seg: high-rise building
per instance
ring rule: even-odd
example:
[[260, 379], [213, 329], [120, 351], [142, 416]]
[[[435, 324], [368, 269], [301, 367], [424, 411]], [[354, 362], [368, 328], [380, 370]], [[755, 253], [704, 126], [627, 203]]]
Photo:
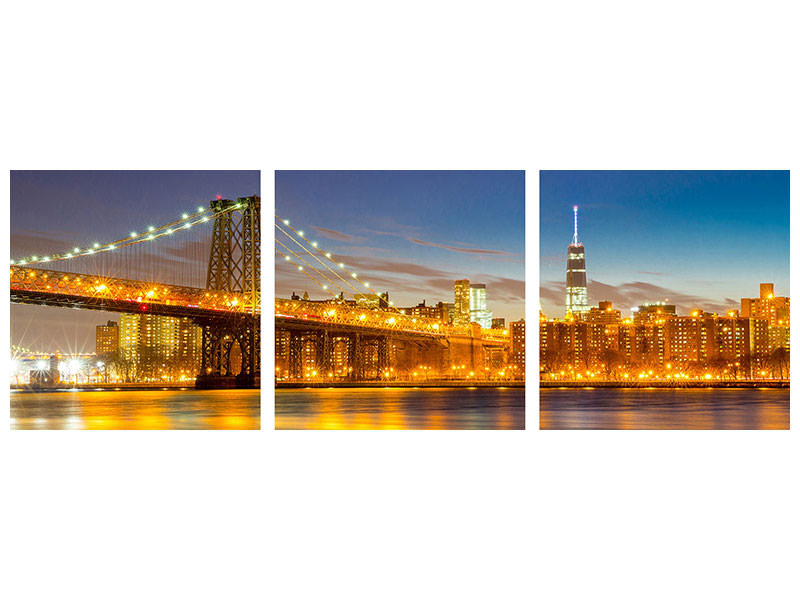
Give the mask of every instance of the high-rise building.
[[511, 341], [511, 353], [510, 362], [515, 367], [515, 373], [517, 377], [521, 379], [525, 377], [525, 319], [519, 321], [511, 322], [509, 325]]
[[504, 329], [505, 327], [505, 318], [492, 318], [491, 328], [494, 329]]
[[574, 232], [572, 240], [568, 248], [566, 279], [566, 312], [574, 315], [589, 311], [587, 287], [585, 252], [583, 244], [578, 241], [577, 213], [578, 207], [574, 205]]
[[107, 321], [107, 325], [100, 325], [96, 326], [96, 353], [98, 357], [114, 354], [119, 350], [119, 328], [116, 321]]
[[492, 313], [487, 309], [486, 290], [485, 284], [470, 284], [470, 322], [479, 323], [482, 328], [491, 328]]
[[201, 328], [187, 318], [176, 318], [145, 314], [121, 314], [119, 322], [119, 349], [120, 357], [132, 376], [140, 380], [150, 380], [192, 378], [200, 371], [201, 344], [202, 336]]
[[453, 323], [454, 318], [455, 304], [453, 303], [446, 303], [441, 301], [437, 303], [437, 307], [440, 312], [440, 316], [438, 317], [442, 322], [447, 323]]
[[776, 297], [774, 294], [774, 283], [762, 283], [760, 286], [760, 294], [759, 298], [741, 298], [741, 316], [768, 320], [770, 326], [784, 326], [788, 327], [790, 323], [790, 299], [787, 297]]
[[467, 326], [470, 322], [470, 283], [468, 279], [454, 281], [454, 303], [453, 324], [457, 326]]

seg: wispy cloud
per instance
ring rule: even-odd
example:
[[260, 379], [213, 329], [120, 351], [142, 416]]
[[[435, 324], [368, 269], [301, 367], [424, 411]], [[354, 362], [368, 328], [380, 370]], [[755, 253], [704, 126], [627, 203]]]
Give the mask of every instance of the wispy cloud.
[[456, 252], [471, 254], [478, 254], [493, 255], [510, 256], [514, 254], [504, 251], [476, 248], [467, 248], [443, 244], [421, 240], [410, 236], [407, 241], [420, 245], [445, 249]]
[[342, 241], [350, 243], [356, 243], [364, 239], [346, 233], [331, 229], [312, 225], [312, 228], [320, 233], [324, 236], [338, 241]]

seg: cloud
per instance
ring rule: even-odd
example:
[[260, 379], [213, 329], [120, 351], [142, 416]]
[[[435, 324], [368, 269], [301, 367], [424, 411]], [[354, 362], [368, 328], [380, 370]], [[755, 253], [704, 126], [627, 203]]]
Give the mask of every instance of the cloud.
[[666, 274], [662, 272], [642, 271], [637, 271], [637, 273], [642, 274], [657, 276], [663, 276]]
[[511, 256], [514, 254], [504, 251], [474, 248], [465, 248], [430, 242], [411, 237], [407, 237], [408, 241], [420, 245], [441, 248], [461, 253], [476, 254]]
[[[646, 302], [661, 301], [669, 298], [669, 304], [675, 304], [678, 314], [687, 314], [690, 310], [697, 308], [720, 313], [738, 305], [739, 301], [729, 298], [725, 298], [724, 303], [710, 298], [690, 294], [641, 281], [626, 282], [618, 285], [611, 285], [595, 280], [590, 280], [588, 287], [590, 303], [596, 306], [598, 302], [606, 300], [611, 301], [614, 306], [624, 311]], [[540, 297], [543, 303], [562, 307], [565, 300], [564, 281], [548, 281], [540, 283]]]
[[355, 236], [334, 230], [322, 227], [312, 225], [312, 228], [320, 233], [326, 237], [339, 241], [342, 241], [352, 243], [356, 243], [362, 239]]

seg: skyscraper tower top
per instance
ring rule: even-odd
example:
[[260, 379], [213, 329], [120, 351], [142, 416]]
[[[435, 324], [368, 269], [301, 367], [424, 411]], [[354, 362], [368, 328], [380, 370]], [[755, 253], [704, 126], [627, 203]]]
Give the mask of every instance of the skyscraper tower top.
[[578, 208], [576, 204], [573, 208], [573, 216], [574, 230], [571, 243], [568, 248], [566, 279], [566, 298], [565, 307], [567, 313], [575, 314], [589, 311], [588, 301], [585, 257], [585, 250], [583, 244], [578, 241], [578, 231], [577, 216]]

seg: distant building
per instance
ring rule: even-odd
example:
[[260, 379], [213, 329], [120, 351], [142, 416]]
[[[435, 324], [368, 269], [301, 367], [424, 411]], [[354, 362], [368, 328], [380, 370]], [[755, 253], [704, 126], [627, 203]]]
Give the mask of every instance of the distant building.
[[790, 299], [787, 297], [776, 297], [774, 294], [774, 283], [762, 283], [760, 286], [760, 294], [759, 298], [741, 298], [741, 316], [754, 318], [767, 319], [770, 326], [784, 326], [788, 327], [790, 324]]
[[457, 326], [467, 326], [470, 322], [470, 282], [466, 279], [454, 281], [454, 305], [453, 324]]
[[654, 302], [650, 303], [645, 303], [636, 308], [634, 312], [634, 324], [649, 323], [655, 323], [664, 320], [668, 315], [676, 316], [676, 306], [667, 304], [663, 302]]
[[574, 205], [574, 232], [572, 241], [568, 247], [566, 279], [566, 300], [565, 305], [567, 313], [575, 315], [589, 311], [587, 287], [585, 252], [583, 244], [578, 241], [577, 215], [578, 207]]
[[107, 321], [107, 325], [100, 325], [96, 326], [96, 353], [98, 357], [115, 354], [119, 348], [119, 328], [116, 321]]
[[505, 318], [492, 318], [491, 327], [493, 329], [505, 329]]
[[511, 322], [509, 325], [511, 341], [511, 353], [510, 362], [515, 368], [517, 378], [524, 378], [525, 374], [525, 345], [526, 341], [525, 326], [525, 320]]
[[439, 320], [441, 317], [441, 309], [437, 306], [430, 306], [426, 305], [426, 301], [424, 300], [416, 306], [405, 308], [401, 308], [400, 310], [403, 314], [411, 316], [427, 318]]
[[487, 329], [491, 327], [492, 313], [487, 309], [486, 288], [485, 284], [470, 284], [470, 322], [479, 323], [481, 327]]
[[618, 324], [621, 320], [621, 313], [618, 309], [613, 309], [611, 301], [603, 301], [599, 303], [598, 307], [592, 307], [585, 315], [587, 321], [592, 322], [606, 324]]
[[137, 380], [188, 379], [194, 378], [200, 370], [202, 331], [191, 319], [167, 317], [148, 314], [121, 314], [119, 324], [119, 354], [124, 364], [122, 370], [128, 370], [128, 376]]
[[453, 303], [438, 302], [436, 306], [439, 310], [440, 314], [439, 318], [445, 323], [453, 323], [454, 318], [455, 304]]
[[357, 305], [372, 308], [386, 308], [389, 306], [388, 291], [380, 294], [354, 294], [353, 296]]

